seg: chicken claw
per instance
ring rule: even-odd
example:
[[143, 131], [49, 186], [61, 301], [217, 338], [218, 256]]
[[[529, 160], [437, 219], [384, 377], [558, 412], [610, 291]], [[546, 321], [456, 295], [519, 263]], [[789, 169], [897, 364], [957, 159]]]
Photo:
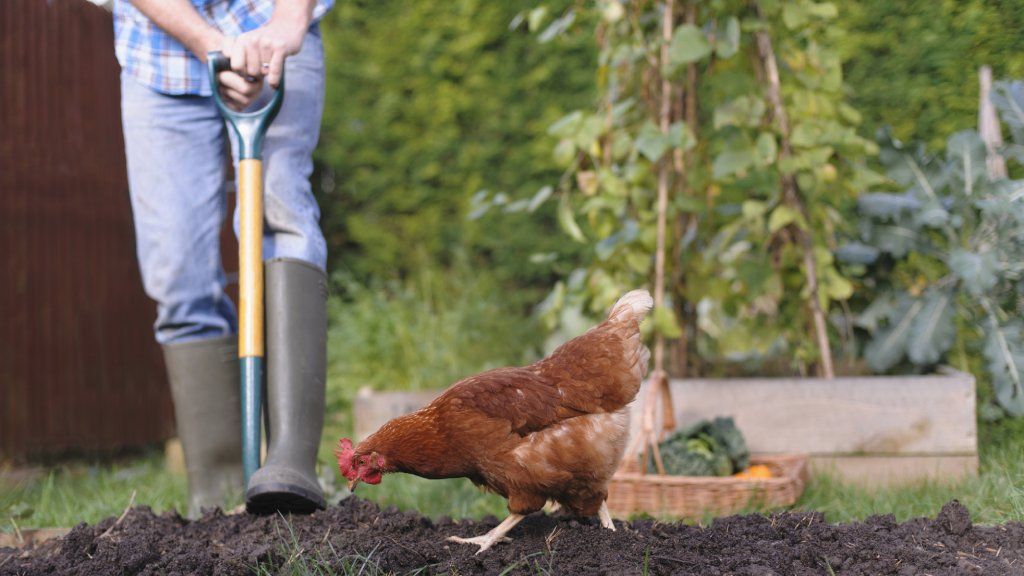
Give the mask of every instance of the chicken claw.
[[509, 531], [526, 516], [517, 514], [510, 514], [503, 522], [487, 533], [483, 535], [470, 538], [464, 538], [456, 536], [450, 536], [447, 540], [465, 544], [475, 544], [481, 547], [476, 553], [478, 555], [492, 547], [495, 543], [511, 541], [512, 540], [504, 535]]
[[613, 522], [606, 502], [602, 502], [601, 506], [598, 512], [602, 527], [615, 531], [616, 529]]
[[464, 538], [456, 536], [451, 536], [446, 540], [463, 544], [475, 544], [481, 547], [475, 554], [479, 554], [487, 550], [496, 543], [501, 542], [510, 542], [512, 538], [506, 537], [502, 537], [495, 539], [491, 539], [489, 533], [487, 534], [470, 538]]

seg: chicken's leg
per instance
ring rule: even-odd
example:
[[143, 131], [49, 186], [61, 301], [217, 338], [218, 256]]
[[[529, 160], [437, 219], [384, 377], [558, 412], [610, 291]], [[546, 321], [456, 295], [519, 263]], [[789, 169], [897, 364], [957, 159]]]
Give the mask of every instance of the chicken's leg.
[[475, 544], [481, 546], [476, 554], [482, 553], [499, 541], [506, 541], [511, 540], [504, 535], [509, 531], [525, 517], [525, 515], [511, 513], [503, 522], [487, 533], [478, 537], [468, 538], [463, 538], [456, 536], [449, 537], [448, 540], [460, 543], [469, 544]]
[[601, 506], [598, 513], [602, 526], [613, 531], [616, 531], [616, 529], [613, 522], [606, 502], [602, 502]]

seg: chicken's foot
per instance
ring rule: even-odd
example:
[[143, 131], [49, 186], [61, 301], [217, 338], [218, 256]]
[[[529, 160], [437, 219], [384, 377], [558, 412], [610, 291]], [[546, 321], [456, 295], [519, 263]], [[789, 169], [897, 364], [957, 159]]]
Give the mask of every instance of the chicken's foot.
[[598, 512], [602, 527], [615, 531], [616, 529], [613, 522], [606, 502], [602, 502], [601, 506]]
[[450, 536], [447, 540], [465, 544], [475, 544], [481, 547], [475, 554], [479, 554], [487, 550], [499, 541], [510, 541], [505, 535], [508, 532], [525, 517], [524, 515], [511, 513], [503, 522], [487, 533], [480, 536], [469, 538], [463, 538], [456, 536]]

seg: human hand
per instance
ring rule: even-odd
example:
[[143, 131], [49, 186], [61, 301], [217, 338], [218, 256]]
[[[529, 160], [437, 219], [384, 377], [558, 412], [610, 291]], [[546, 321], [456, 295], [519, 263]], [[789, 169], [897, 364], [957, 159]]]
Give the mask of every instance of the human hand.
[[271, 20], [261, 27], [236, 37], [224, 51], [230, 58], [232, 70], [242, 75], [254, 78], [266, 78], [272, 87], [277, 88], [283, 73], [284, 61], [286, 57], [297, 53], [301, 48], [304, 37], [309, 25], [310, 19], [309, 14], [280, 14], [276, 11]]
[[219, 92], [226, 105], [236, 111], [241, 111], [249, 107], [261, 92], [263, 85], [263, 79], [258, 77], [244, 77], [230, 70], [218, 73]]
[[[217, 77], [219, 91], [226, 105], [233, 110], [242, 111], [252, 103], [262, 90], [263, 82], [262, 77], [245, 77], [231, 70], [218, 73]], [[205, 63], [208, 52], [219, 51], [225, 54], [229, 54], [233, 44], [233, 39], [225, 36], [214, 28], [209, 27], [191, 50]]]

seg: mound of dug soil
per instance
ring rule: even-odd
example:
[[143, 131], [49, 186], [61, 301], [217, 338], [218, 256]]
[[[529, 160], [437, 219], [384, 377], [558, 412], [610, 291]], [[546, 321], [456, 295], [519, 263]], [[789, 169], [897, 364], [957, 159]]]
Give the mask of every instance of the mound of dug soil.
[[1014, 523], [993, 527], [972, 526], [969, 512], [955, 500], [945, 505], [935, 519], [917, 519], [898, 525], [892, 516], [875, 516], [862, 523], [829, 524], [816, 512], [799, 512], [727, 517], [702, 527], [643, 520], [618, 524], [616, 533], [600, 528], [596, 523], [538, 515], [530, 516], [509, 534], [514, 539], [475, 557], [476, 547], [446, 542], [447, 535], [477, 535], [497, 525], [495, 518], [478, 522], [443, 519], [435, 523], [414, 513], [402, 513], [353, 497], [327, 510], [305, 517], [257, 517], [211, 513], [192, 523], [172, 513], [157, 515], [145, 506], [131, 510], [116, 527], [113, 517], [92, 526], [82, 523], [65, 536], [29, 550], [0, 549], [0, 575], [41, 574], [223, 574], [286, 573], [330, 569], [339, 574], [443, 574], [498, 574], [511, 567], [507, 574], [641, 574], [766, 576], [771, 575], [918, 575], [931, 574], [1024, 575], [1024, 524]]

